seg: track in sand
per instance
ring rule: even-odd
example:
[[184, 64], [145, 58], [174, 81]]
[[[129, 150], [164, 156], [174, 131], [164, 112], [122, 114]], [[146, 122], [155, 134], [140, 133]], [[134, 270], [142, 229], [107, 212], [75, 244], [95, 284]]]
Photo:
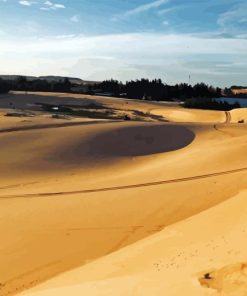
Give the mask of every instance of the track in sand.
[[211, 174], [193, 176], [182, 178], [166, 180], [159, 181], [146, 183], [126, 185], [124, 186], [118, 186], [102, 188], [91, 189], [87, 189], [74, 191], [57, 192], [39, 193], [29, 194], [7, 195], [0, 196], [0, 199], [19, 198], [26, 198], [45, 197], [49, 197], [63, 195], [70, 195], [87, 194], [101, 192], [113, 191], [130, 189], [147, 187], [154, 186], [169, 184], [174, 183], [185, 182], [203, 179], [208, 178], [225, 175], [237, 173], [247, 171], [247, 167], [236, 169], [221, 172], [209, 173]]

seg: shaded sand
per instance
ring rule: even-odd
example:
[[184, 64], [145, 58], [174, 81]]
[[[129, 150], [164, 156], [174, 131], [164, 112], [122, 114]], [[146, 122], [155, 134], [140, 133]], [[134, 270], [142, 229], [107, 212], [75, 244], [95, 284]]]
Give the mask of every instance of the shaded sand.
[[10, 101], [17, 109], [23, 109], [32, 111], [36, 110], [40, 110], [40, 108], [37, 109], [36, 103], [42, 103], [67, 106], [73, 105], [78, 106], [84, 106], [92, 103], [101, 105], [116, 111], [116, 115], [129, 115], [133, 117], [133, 111], [138, 111], [137, 119], [140, 115], [143, 121], [144, 114], [149, 120], [153, 118], [160, 120], [167, 120], [175, 122], [192, 122], [221, 123], [226, 121], [225, 112], [219, 111], [212, 111], [193, 109], [186, 109], [173, 102], [161, 103], [157, 102], [123, 99], [108, 97], [102, 97], [76, 94], [48, 93], [37, 92], [35, 93], [30, 92], [26, 94], [23, 92], [12, 92], [14, 93], [0, 96], [0, 108], [9, 108]]
[[[229, 124], [231, 118], [225, 112], [199, 111], [189, 110], [189, 118], [185, 116], [183, 107], [159, 105], [162, 117], [179, 122], [146, 122], [102, 122], [66, 124], [62, 122], [55, 126], [42, 115], [32, 127], [25, 127], [22, 122], [5, 122], [7, 130], [0, 131], [0, 231], [1, 235], [0, 256], [0, 295], [18, 294], [25, 290], [24, 295], [162, 295], [217, 295], [223, 291], [229, 295], [227, 279], [223, 281], [221, 274], [230, 274], [234, 265], [232, 279], [237, 277], [246, 261], [246, 245], [244, 232], [246, 225], [246, 197], [247, 165], [246, 158], [247, 124]], [[134, 109], [149, 113], [157, 104], [133, 101], [127, 104], [126, 100], [92, 97], [96, 101], [127, 112]], [[215, 278], [214, 282], [204, 283], [205, 274]], [[52, 98], [54, 94], [38, 94], [40, 100], [42, 96]], [[23, 106], [27, 96], [20, 94]], [[240, 284], [239, 293], [247, 286]], [[179, 110], [174, 116], [174, 109]], [[26, 290], [35, 286], [34, 290]]]
[[35, 114], [32, 116], [23, 117], [21, 116], [5, 116], [9, 113], [11, 114], [15, 111], [7, 109], [4, 111], [0, 109], [0, 133], [3, 132], [19, 131], [24, 130], [55, 127], [66, 126], [73, 126], [80, 125], [84, 123], [89, 123], [102, 122], [107, 121], [102, 119], [78, 118], [61, 116], [61, 118], [53, 118], [52, 115], [44, 114]]

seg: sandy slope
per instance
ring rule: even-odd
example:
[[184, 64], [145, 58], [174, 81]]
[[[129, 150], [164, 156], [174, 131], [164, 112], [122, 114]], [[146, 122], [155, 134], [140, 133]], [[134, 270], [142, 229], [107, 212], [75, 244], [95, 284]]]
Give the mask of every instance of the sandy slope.
[[230, 112], [231, 116], [231, 121], [233, 122], [237, 122], [242, 121], [246, 123], [247, 121], [247, 108], [240, 108], [242, 109], [237, 109], [233, 110]]
[[[1, 117], [0, 122], [5, 124], [0, 133], [0, 231], [1, 235], [0, 256], [0, 295], [15, 294], [47, 280], [51, 280], [23, 294], [40, 295], [163, 295], [168, 291], [169, 295], [214, 295], [222, 290], [227, 295], [243, 295], [227, 293], [238, 285], [240, 293], [246, 289], [245, 266], [246, 256], [244, 232], [247, 223], [245, 206], [247, 171], [246, 154], [247, 124], [224, 124], [227, 118], [234, 119], [223, 112], [185, 110], [178, 106], [170, 106], [139, 102], [93, 97], [95, 101], [123, 110], [140, 110], [151, 113], [153, 108], [174, 123], [154, 122], [99, 122], [91, 124], [74, 119], [71, 125], [63, 121], [55, 126], [51, 119], [43, 116], [32, 118], [31, 128], [19, 120]], [[14, 94], [15, 98], [23, 108], [33, 95], [26, 96]], [[39, 99], [56, 97], [56, 95], [39, 94]], [[210, 273], [210, 279], [202, 279], [205, 273]], [[83, 100], [80, 96], [75, 96], [75, 100]], [[241, 285], [236, 281], [241, 275]], [[213, 287], [212, 291], [204, 286]], [[73, 271], [58, 275], [72, 269]]]
[[247, 241], [246, 233], [247, 229], [246, 191], [242, 191], [227, 201], [215, 207], [181, 222], [170, 226], [157, 234], [83, 267], [64, 274], [22, 295], [36, 296], [69, 295], [177, 295], [230, 295], [245, 296], [247, 289], [247, 274], [246, 270], [247, 264], [247, 251], [246, 247]]

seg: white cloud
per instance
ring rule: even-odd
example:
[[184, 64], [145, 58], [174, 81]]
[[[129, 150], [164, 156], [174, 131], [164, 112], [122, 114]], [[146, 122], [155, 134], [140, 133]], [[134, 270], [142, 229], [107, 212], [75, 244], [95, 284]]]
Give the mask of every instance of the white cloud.
[[116, 21], [116, 20], [124, 18], [135, 15], [148, 11], [152, 9], [158, 8], [163, 5], [171, 1], [169, 0], [157, 0], [152, 2], [138, 6], [135, 8], [131, 10], [127, 11], [120, 15], [117, 15], [112, 18], [112, 20]]
[[45, 38], [38, 40], [30, 40], [23, 42], [20, 40], [5, 42], [1, 43], [0, 53], [16, 52], [17, 54], [21, 52], [29, 54], [60, 53], [65, 53], [69, 54], [76, 53], [87, 54], [91, 53], [92, 56], [97, 53], [101, 55], [114, 56], [137, 56], [139, 52], [141, 57], [145, 54], [145, 60], [147, 56], [156, 58], [156, 55], [164, 57], [168, 54], [242, 54], [247, 54], [247, 40], [242, 39], [206, 38], [198, 36], [178, 34], [155, 34], [141, 33], [139, 34], [126, 34], [112, 35], [89, 37], [69, 35], [64, 36], [63, 40], [58, 44], [54, 38]]
[[[51, 10], [64, 9], [66, 8], [65, 5], [58, 3], [52, 3], [52, 2], [48, 0], [44, 2], [43, 1], [43, 6], [39, 8], [42, 10]], [[39, 4], [38, 2], [27, 0], [20, 0], [17, 2], [21, 5], [26, 6], [30, 6], [34, 4]], [[5, 0], [1, 0], [5, 2], [7, 1]]]
[[45, 1], [44, 4], [45, 5], [49, 6], [53, 6], [53, 3], [49, 1]]
[[45, 1], [44, 4], [44, 6], [40, 7], [40, 10], [48, 11], [51, 10], [64, 9], [66, 8], [65, 5], [57, 3], [52, 3], [52, 2], [48, 0], [49, 1]]
[[[189, 72], [198, 81], [204, 81], [209, 83], [232, 84], [246, 80], [247, 70], [239, 66], [241, 62], [247, 60], [247, 39], [229, 39], [210, 37], [206, 38], [198, 36], [178, 34], [153, 34], [143, 33], [141, 34], [125, 34], [89, 37], [68, 35], [37, 40], [1, 40], [0, 57], [1, 71], [5, 73], [20, 73], [32, 75], [50, 74], [83, 77], [81, 78], [99, 80], [112, 77], [123, 80], [139, 78], [143, 76], [152, 78], [159, 77], [164, 78], [166, 82], [171, 83], [187, 80]], [[226, 69], [223, 65], [233, 64]]]
[[27, 0], [20, 0], [19, 3], [21, 5], [27, 6], [31, 6], [32, 4], [32, 2]]
[[163, 15], [168, 14], [171, 12], [183, 9], [187, 6], [184, 5], [179, 5], [171, 7], [158, 10], [157, 14], [159, 15]]
[[55, 9], [65, 9], [65, 5], [61, 4], [54, 4], [53, 7]]
[[160, 6], [169, 2], [169, 0], [156, 0], [156, 1], [139, 6], [132, 10], [127, 11], [127, 12], [124, 14], [128, 16], [141, 13], [147, 11], [151, 9], [160, 7]]
[[246, 19], [247, 3], [242, 3], [238, 5], [237, 5], [230, 10], [227, 11], [219, 15], [218, 20], [217, 22], [220, 27], [222, 31], [227, 32], [231, 32], [236, 31], [240, 32], [241, 31], [246, 31], [246, 28], [243, 28], [243, 23], [241, 26], [241, 20], [242, 20]]

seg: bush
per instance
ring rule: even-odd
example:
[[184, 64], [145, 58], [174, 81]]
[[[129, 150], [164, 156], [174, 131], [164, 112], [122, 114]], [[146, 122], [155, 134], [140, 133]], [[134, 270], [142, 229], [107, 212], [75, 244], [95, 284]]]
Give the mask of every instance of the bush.
[[211, 98], [195, 98], [191, 99], [185, 100], [184, 107], [189, 108], [208, 109], [215, 110], [228, 111], [236, 108], [240, 108], [240, 106], [238, 102], [233, 103], [235, 104], [230, 104], [225, 101], [223, 102], [218, 102], [215, 100]]

